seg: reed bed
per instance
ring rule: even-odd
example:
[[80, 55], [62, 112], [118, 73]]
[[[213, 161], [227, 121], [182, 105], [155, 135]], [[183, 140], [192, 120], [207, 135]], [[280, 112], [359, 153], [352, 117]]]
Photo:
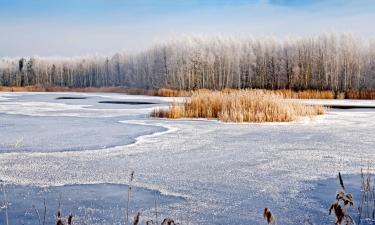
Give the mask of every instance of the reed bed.
[[13, 92], [45, 92], [46, 90], [46, 88], [41, 86], [26, 86], [22, 87], [12, 86], [0, 86], [0, 91]]
[[15, 86], [0, 86], [0, 91], [9, 92], [76, 92], [91, 93], [95, 92], [104, 93], [121, 93], [133, 95], [146, 95], [151, 96], [172, 97], [187, 97], [191, 96], [191, 91], [178, 90], [165, 88], [157, 89], [133, 88], [124, 87], [120, 86], [96, 87], [86, 87], [82, 88], [76, 87], [49, 86], [40, 86], [36, 85], [34, 86], [21, 86], [23, 87]]
[[160, 88], [162, 89], [158, 89], [156, 93], [157, 96], [166, 97], [190, 97], [192, 95], [192, 91], [179, 90], [164, 88]]
[[305, 116], [312, 116], [324, 114], [325, 110], [323, 106], [310, 106], [287, 99], [280, 94], [276, 94], [271, 91], [259, 90], [234, 90], [212, 91], [203, 90], [205, 91], [195, 91], [190, 98], [185, 100], [184, 104], [173, 103], [166, 109], [155, 109], [151, 116], [158, 117], [175, 119], [180, 118], [199, 118], [218, 119], [224, 122], [253, 122], [257, 123], [268, 122], [287, 122], [294, 121], [300, 117]]
[[[41, 86], [35, 85], [37, 86], [21, 86], [23, 87], [15, 86], [0, 86], [0, 91], [15, 92], [105, 92], [122, 93], [126, 93], [131, 90], [127, 89], [129, 88], [121, 87], [87, 87], [83, 88], [73, 87], [51, 86]], [[150, 93], [147, 94], [153, 95], [155, 93]], [[132, 90], [135, 92], [136, 90], [137, 89]], [[144, 93], [146, 91], [142, 89]]]
[[375, 99], [375, 91], [349, 91], [345, 93], [345, 98], [348, 99]]
[[295, 91], [288, 89], [283, 89], [281, 90], [275, 90], [274, 92], [278, 94], [282, 94], [284, 96], [288, 98], [299, 99], [334, 99], [338, 96], [332, 91], [325, 91], [313, 90]]
[[110, 87], [86, 87], [82, 88], [76, 87], [52, 86], [51, 86], [29, 85], [31, 86], [0, 86], [0, 91], [7, 92], [88, 92], [86, 93], [95, 92], [99, 92], [118, 93], [135, 94], [156, 95], [157, 91], [158, 90], [153, 90], [143, 89], [120, 87], [122, 86], [114, 87], [116, 86]]
[[[284, 96], [285, 98], [298, 99], [359, 99], [370, 100], [375, 99], [375, 91], [369, 91], [371, 90], [363, 91], [355, 91], [353, 90], [345, 92], [325, 90], [303, 90], [297, 91], [290, 89], [282, 89], [278, 90], [267, 90], [275, 94]], [[190, 97], [195, 91], [176, 90], [174, 89], [162, 88], [160, 89], [156, 89], [152, 95], [160, 96], [165, 97]], [[239, 90], [237, 89], [224, 89], [225, 92]], [[199, 91], [208, 91], [210, 90], [204, 89], [199, 89]], [[263, 89], [255, 89], [258, 90], [265, 90]]]
[[[78, 87], [49, 86], [42, 86], [36, 85], [34, 86], [0, 86], [0, 91], [13, 92], [88, 92], [121, 93], [133, 95], [142, 95], [166, 97], [189, 97], [193, 95], [197, 90], [180, 90], [165, 88], [149, 88], [151, 89], [143, 88], [133, 88], [121, 86], [95, 87], [86, 87], [82, 88]], [[305, 90], [297, 91], [289, 89], [282, 89], [278, 90], [269, 90], [278, 95], [282, 95], [287, 98], [298, 99], [365, 99], [369, 100], [371, 99], [375, 99], [375, 91], [355, 91], [353, 90], [345, 92], [317, 90]], [[235, 91], [238, 89], [225, 89], [222, 91], [227, 91], [231, 90]], [[207, 91], [209, 90], [203, 89], [199, 89], [199, 91]]]
[[[285, 98], [298, 99], [366, 99], [368, 100], [375, 99], [375, 91], [355, 91], [353, 90], [345, 92], [325, 90], [305, 90], [297, 91], [290, 89], [281, 89], [279, 90], [268, 90], [275, 94], [284, 96]], [[195, 91], [176, 90], [174, 89], [162, 88], [154, 91], [154, 94], [151, 93], [151, 95], [166, 97], [190, 97]], [[224, 89], [225, 92], [239, 90], [237, 89]], [[199, 91], [208, 91], [210, 90], [204, 89], [199, 89]], [[266, 90], [264, 89], [256, 89], [259, 90]]]

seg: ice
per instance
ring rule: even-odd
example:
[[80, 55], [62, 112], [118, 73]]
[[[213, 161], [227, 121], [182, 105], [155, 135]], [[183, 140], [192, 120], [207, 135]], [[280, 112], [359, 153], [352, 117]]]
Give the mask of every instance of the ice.
[[138, 116], [141, 114], [144, 116], [149, 114], [154, 108], [148, 105], [144, 106], [140, 105], [126, 106], [121, 106], [114, 104], [100, 104], [98, 101], [110, 99], [131, 99], [134, 101], [150, 101], [156, 103], [154, 107], [158, 106], [159, 107], [164, 106], [168, 101], [172, 101], [172, 98], [162, 99], [157, 97], [137, 96], [130, 96], [122, 97], [122, 95], [116, 94], [91, 94], [88, 99], [74, 100], [59, 100], [55, 98], [63, 96], [87, 96], [87, 94], [71, 93], [37, 93], [1, 94], [0, 92], [0, 96], [7, 96], [6, 101], [0, 102], [0, 112], [8, 114], [16, 114], [32, 116], [54, 116], [77, 117], [105, 117], [128, 116]]
[[[166, 212], [186, 218], [192, 224], [263, 224], [262, 212], [265, 207], [269, 207], [277, 217], [279, 224], [303, 224], [307, 221], [317, 224], [326, 224], [333, 220], [327, 213], [328, 207], [312, 196], [319, 181], [335, 177], [340, 170], [344, 175], [360, 173], [360, 167], [366, 167], [369, 159], [374, 159], [375, 135], [375, 110], [369, 109], [337, 110], [332, 108], [326, 115], [311, 119], [305, 118], [295, 123], [265, 124], [232, 124], [203, 120], [170, 120], [149, 118], [145, 109], [118, 109], [123, 118], [118, 120], [125, 126], [134, 125], [146, 125], [162, 127], [168, 130], [137, 137], [134, 144], [98, 150], [51, 152], [9, 152], [0, 154], [0, 178], [8, 183], [20, 185], [53, 186], [84, 184], [127, 184], [129, 172], [135, 170], [135, 186], [158, 191], [168, 195], [183, 197], [186, 201], [177, 205], [164, 207]], [[87, 113], [87, 108], [74, 109], [77, 116], [84, 117], [89, 115], [91, 119], [99, 119], [112, 109], [97, 109], [95, 105], [89, 110], [96, 110], [93, 114]], [[45, 117], [50, 112], [58, 117], [71, 109], [49, 110], [47, 106], [43, 113]], [[13, 112], [23, 115], [28, 109], [13, 107]], [[10, 108], [2, 108], [1, 112], [5, 113]], [[166, 103], [151, 107], [163, 107]], [[113, 99], [123, 97], [116, 94]], [[133, 100], [133, 95], [125, 97]], [[365, 104], [375, 104], [372, 100]], [[65, 103], [69, 107], [77, 107]], [[94, 98], [95, 95], [85, 94]]]
[[[10, 219], [9, 224], [18, 224], [33, 225], [38, 224], [38, 219], [33, 205], [39, 212], [43, 219], [44, 205], [44, 199], [46, 202], [47, 211], [46, 218], [46, 224], [55, 224], [55, 214], [60, 206], [63, 218], [66, 218], [70, 212], [74, 215], [73, 220], [74, 224], [88, 224], [92, 225], [109, 224], [124, 224], [126, 208], [128, 185], [100, 184], [95, 184], [93, 185], [72, 185], [53, 187], [47, 189], [38, 187], [12, 185], [7, 187], [7, 196], [11, 201], [9, 208], [9, 215]], [[172, 206], [177, 203], [183, 203], [184, 199], [176, 197], [166, 196], [159, 193], [161, 192], [138, 188], [132, 188], [132, 197], [129, 206], [129, 212], [132, 218], [137, 211], [142, 211], [142, 215], [141, 220], [144, 220], [143, 212], [152, 210], [155, 210], [154, 202], [156, 197], [159, 205], [159, 217], [164, 216], [162, 213], [164, 206]], [[0, 220], [1, 224], [5, 224], [1, 215]], [[0, 197], [3, 197], [0, 191]]]
[[121, 146], [135, 142], [137, 137], [149, 134], [153, 134], [157, 132], [165, 131], [166, 129], [162, 127], [139, 124], [128, 124], [120, 123], [120, 119], [126, 119], [126, 117], [104, 118], [86, 118], [51, 116], [46, 116], [42, 117], [36, 116], [10, 115], [4, 114], [0, 116], [0, 135], [1, 139], [0, 146], [0, 152], [15, 152], [36, 151], [43, 152], [104, 149], [117, 146]]

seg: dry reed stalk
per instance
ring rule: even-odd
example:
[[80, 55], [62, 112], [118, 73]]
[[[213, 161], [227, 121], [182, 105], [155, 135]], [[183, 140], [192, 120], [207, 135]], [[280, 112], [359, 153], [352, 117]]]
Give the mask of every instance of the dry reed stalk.
[[[61, 212], [62, 211], [58, 210], [57, 215], [56, 225], [65, 225], [63, 221], [64, 219], [63, 220]], [[71, 213], [69, 213], [68, 217], [66, 219], [66, 225], [72, 225], [73, 219], [73, 214]]]
[[158, 225], [158, 211], [157, 200], [157, 196], [155, 191], [155, 224]]
[[341, 174], [341, 172], [339, 172], [339, 178], [340, 186], [341, 186], [344, 191], [345, 189], [345, 188], [343, 180]]
[[332, 204], [329, 210], [329, 214], [331, 214], [332, 209], [333, 210], [335, 214], [336, 218], [336, 222], [335, 225], [341, 225], [345, 218], [346, 222], [346, 225], [348, 225], [350, 224], [350, 220], [347, 218], [346, 217], [347, 213], [345, 208], [342, 208], [340, 204], [336, 202]]
[[165, 218], [161, 224], [162, 225], [179, 225], [179, 223], [175, 223], [173, 219], [169, 218]]
[[273, 225], [277, 225], [276, 220], [271, 211], [269, 208], [265, 208], [263, 214], [264, 219], [266, 220], [268, 225], [275, 224]]
[[61, 193], [59, 194], [58, 207], [56, 216], [56, 220], [57, 219], [61, 218], [61, 204], [62, 194]]
[[4, 208], [5, 210], [5, 214], [4, 218], [5, 222], [5, 225], [9, 225], [8, 207], [8, 203], [6, 191], [4, 182], [2, 181], [4, 180], [0, 180], [0, 184], [1, 190], [3, 194], [3, 204], [1, 208]]
[[46, 200], [44, 197], [43, 202], [43, 222], [41, 222], [41, 217], [39, 211], [36, 207], [37, 206], [33, 205], [32, 206], [38, 218], [39, 225], [45, 225], [46, 223], [46, 217], [47, 211]]
[[138, 225], [140, 220], [140, 213], [138, 212], [134, 218], [133, 225]]
[[73, 218], [73, 214], [71, 212], [68, 217], [67, 222], [68, 225], [72, 225]]
[[367, 169], [361, 169], [361, 202], [359, 207], [358, 208], [358, 212], [359, 216], [358, 223], [373, 224], [375, 223], [375, 179], [373, 182], [372, 179], [372, 169], [369, 161]]
[[345, 221], [345, 225], [349, 225], [354, 221], [351, 216], [347, 213], [348, 208], [354, 205], [353, 197], [350, 193], [346, 193], [343, 178], [340, 172], [339, 171], [339, 176], [340, 190], [337, 192], [335, 202], [331, 204], [331, 205], [329, 209], [329, 214], [330, 216], [333, 210], [334, 213], [336, 218], [336, 222], [335, 225], [340, 225]]
[[37, 216], [38, 220], [38, 224], [41, 225], [42, 223], [41, 224], [41, 219], [39, 211], [34, 204], [33, 206], [32, 204], [32, 207], [34, 210]]
[[46, 220], [47, 208], [46, 204], [46, 200], [44, 197], [43, 206], [44, 204], [43, 218], [43, 225], [45, 225]]
[[62, 214], [61, 216], [61, 211], [62, 210], [58, 209], [57, 214], [56, 225], [64, 225], [62, 221], [62, 216], [61, 218]]
[[225, 122], [288, 122], [293, 121], [302, 116], [312, 116], [324, 114], [325, 109], [321, 106], [310, 106], [287, 99], [280, 94], [276, 94], [270, 91], [262, 90], [234, 90], [212, 91], [202, 90], [204, 91], [194, 91], [190, 99], [186, 99], [183, 104], [176, 103], [172, 103], [168, 109], [156, 109], [151, 115], [155, 117], [161, 117], [174, 119], [181, 118], [216, 118]]
[[[62, 218], [61, 205], [61, 200], [62, 196], [60, 192], [58, 204], [58, 208], [56, 214], [56, 225], [65, 225], [65, 223], [62, 221], [65, 221], [65, 219]], [[73, 221], [73, 214], [71, 213], [69, 213], [68, 217], [66, 219], [66, 223], [68, 225], [72, 225]]]
[[132, 187], [132, 183], [134, 176], [134, 172], [133, 170], [129, 176], [128, 192], [127, 199], [126, 214], [126, 223], [124, 224], [128, 224], [129, 222], [129, 212], [130, 200]]

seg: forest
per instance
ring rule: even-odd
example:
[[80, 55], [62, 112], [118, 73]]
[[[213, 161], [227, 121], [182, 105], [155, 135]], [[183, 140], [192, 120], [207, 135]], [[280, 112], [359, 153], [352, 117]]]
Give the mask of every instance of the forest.
[[346, 91], [351, 90], [375, 90], [375, 41], [359, 39], [350, 34], [325, 34], [313, 37], [287, 38], [266, 37], [262, 38], [240, 37], [187, 37], [158, 44], [141, 52], [129, 54], [122, 52], [108, 57], [96, 55], [81, 57], [4, 57], [0, 59], [0, 86], [13, 86], [17, 87], [37, 85], [44, 86], [82, 87], [97, 87], [120, 86], [139, 88], [168, 88], [181, 90], [208, 89], [220, 90], [227, 88], [239, 89], [244, 88], [284, 89], [303, 90], [311, 89], [318, 90]]

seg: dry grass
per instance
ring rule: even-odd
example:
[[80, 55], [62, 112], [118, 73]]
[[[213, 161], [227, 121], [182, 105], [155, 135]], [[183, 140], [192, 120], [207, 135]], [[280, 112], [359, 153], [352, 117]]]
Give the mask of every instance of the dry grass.
[[358, 213], [359, 215], [358, 224], [375, 224], [375, 187], [374, 172], [373, 174], [374, 169], [371, 166], [369, 161], [367, 168], [363, 169], [361, 169], [361, 196], [360, 198], [361, 200], [358, 207]]
[[375, 91], [349, 91], [345, 93], [345, 98], [350, 99], [375, 99]]
[[157, 96], [166, 97], [190, 97], [192, 95], [192, 91], [177, 90], [164, 88], [160, 88], [162, 89], [158, 89], [156, 94]]
[[169, 118], [173, 119], [180, 118], [216, 118], [225, 122], [288, 122], [293, 121], [302, 116], [312, 116], [324, 114], [325, 110], [323, 106], [309, 106], [286, 99], [282, 95], [276, 94], [270, 91], [260, 90], [237, 90], [209, 91], [206, 90], [193, 92], [192, 96], [182, 104], [172, 103], [168, 109], [158, 109], [153, 112], [151, 116]]
[[295, 91], [288, 89], [285, 89], [281, 90], [275, 90], [274, 92], [278, 94], [282, 94], [284, 96], [288, 98], [299, 99], [335, 99], [335, 93], [331, 91], [327, 91], [309, 90], [299, 91]]
[[134, 88], [130, 88], [118, 86], [108, 87], [88, 87], [84, 88], [72, 87], [50, 86], [25, 86], [21, 87], [13, 86], [7, 87], [9, 86], [0, 86], [0, 91], [9, 92], [84, 92], [91, 93], [95, 92], [110, 93], [121, 93], [133, 95], [146, 95], [150, 96], [173, 97], [186, 97], [191, 96], [191, 91], [187, 91], [170, 89], [163, 88], [159, 89], [152, 89]]
[[[375, 99], [375, 91], [357, 91], [337, 92], [326, 90], [327, 91], [321, 90], [306, 90], [296, 91], [289, 89], [283, 89], [279, 90], [269, 90], [278, 95], [282, 95], [286, 98], [299, 99]], [[172, 89], [162, 88], [163, 89], [154, 90], [154, 93], [149, 94], [151, 95], [167, 97], [190, 97], [196, 91], [192, 91], [176, 90]], [[235, 91], [235, 89], [226, 89], [223, 91]], [[198, 90], [201, 91], [207, 91], [209, 90], [203, 89]]]
[[[306, 90], [296, 91], [289, 89], [283, 89], [279, 90], [269, 90], [275, 94], [284, 96], [285, 98], [300, 99], [375, 99], [375, 91], [357, 91], [337, 92], [326, 90], [327, 91], [321, 90]], [[157, 90], [154, 90], [148, 95], [152, 95], [166, 97], [188, 97], [193, 96], [191, 95], [197, 91], [189, 91], [170, 89], [166, 88], [162, 88]], [[235, 89], [226, 89], [222, 91], [235, 91]], [[209, 90], [203, 89], [198, 90], [201, 91], [207, 91]], [[137, 90], [142, 92], [142, 88]]]
[[46, 89], [40, 86], [28, 86], [22, 87], [4, 86], [0, 86], [0, 91], [13, 92], [42, 92], [46, 91]]
[[[72, 87], [50, 86], [28, 86], [18, 87], [14, 86], [10, 87], [6, 86], [0, 86], [0, 91], [15, 92], [93, 92], [116, 93], [122, 93], [134, 95], [144, 95], [166, 97], [189, 97], [197, 91], [178, 90], [174, 89], [165, 88], [155, 89], [133, 88], [124, 87], [120, 86], [100, 87], [88, 87], [84, 88]], [[310, 90], [296, 91], [289, 89], [283, 89], [279, 90], [269, 90], [278, 95], [282, 95], [287, 98], [298, 99], [375, 99], [375, 91], [356, 91], [338, 92], [330, 91]], [[208, 91], [203, 89], [198, 90], [201, 91]], [[227, 89], [223, 91], [229, 91], [232, 89]], [[236, 91], [233, 88], [232, 91]]]
[[130, 88], [118, 86], [118, 87], [112, 86], [114, 87], [88, 87], [84, 88], [72, 87], [50, 86], [32, 86], [14, 87], [0, 86], [0, 91], [15, 92], [82, 92], [91, 93], [95, 92], [110, 93], [120, 93], [136, 95], [145, 95], [156, 96], [157, 94], [157, 90], [155, 89], [146, 89]]

